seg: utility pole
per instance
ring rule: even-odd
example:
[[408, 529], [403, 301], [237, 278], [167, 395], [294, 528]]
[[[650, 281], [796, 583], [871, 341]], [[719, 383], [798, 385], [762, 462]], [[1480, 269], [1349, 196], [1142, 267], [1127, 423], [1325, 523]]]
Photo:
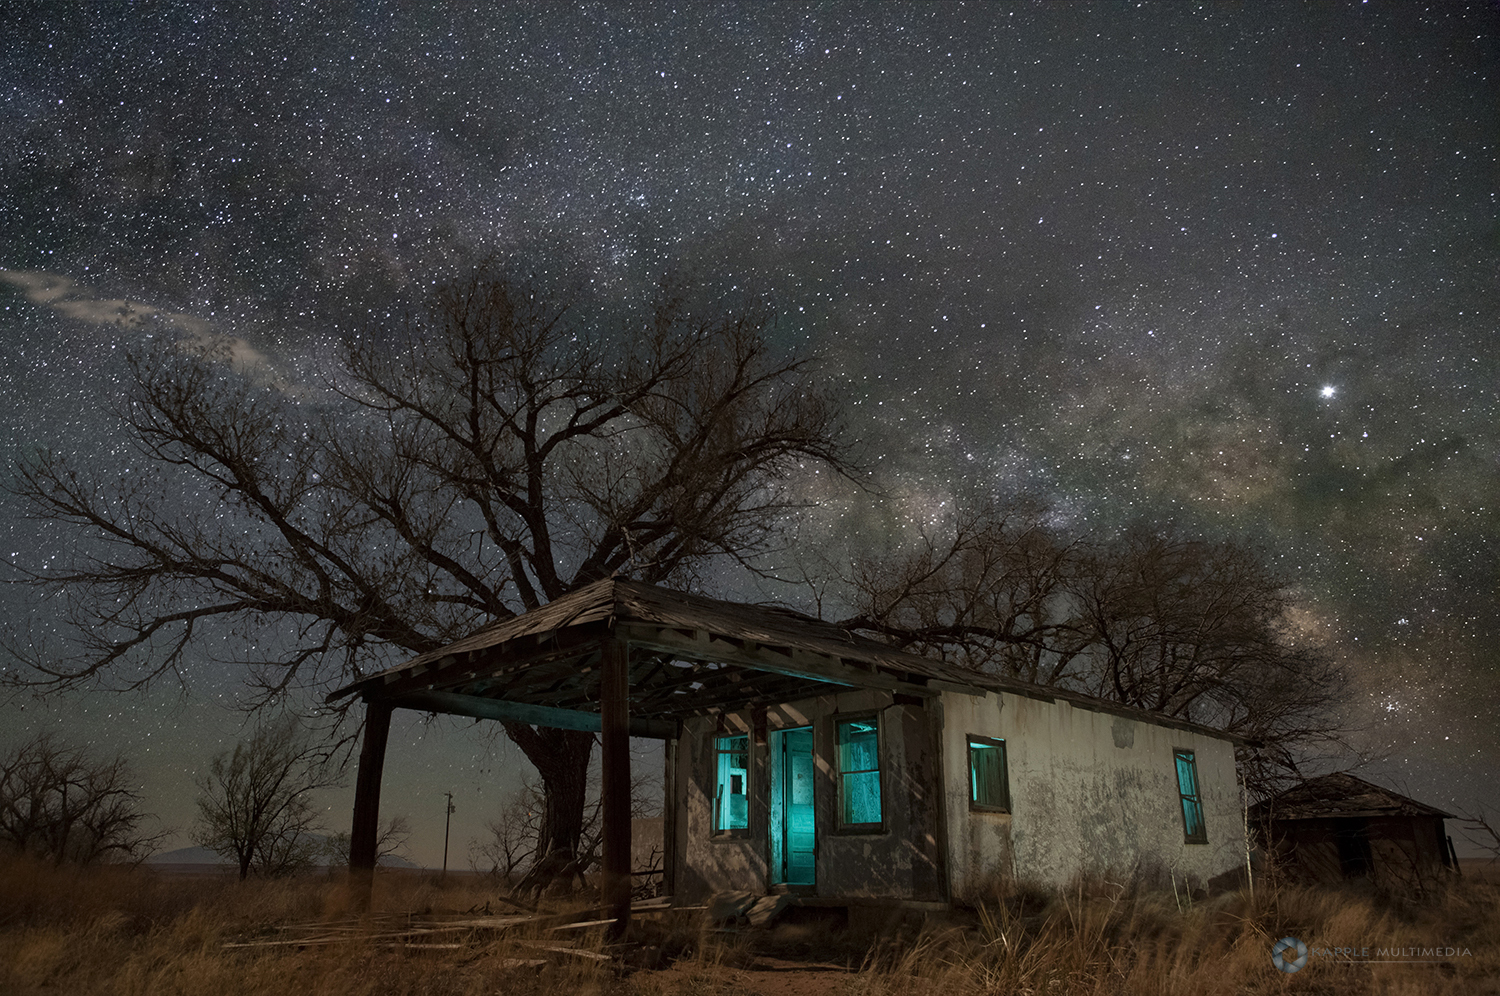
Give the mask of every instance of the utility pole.
[[445, 823], [445, 831], [443, 864], [441, 880], [445, 882], [448, 859], [449, 831], [451, 824], [451, 815], [456, 811], [452, 801], [453, 796], [452, 792], [445, 793], [447, 800]]

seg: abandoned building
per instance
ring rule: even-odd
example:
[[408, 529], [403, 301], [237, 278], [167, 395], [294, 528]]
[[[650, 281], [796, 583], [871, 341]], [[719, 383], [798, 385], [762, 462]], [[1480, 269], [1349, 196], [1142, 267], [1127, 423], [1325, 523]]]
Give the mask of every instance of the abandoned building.
[[665, 874], [668, 891], [687, 904], [717, 892], [790, 893], [815, 903], [879, 899], [942, 905], [974, 899], [1005, 878], [1060, 886], [1082, 872], [1201, 882], [1245, 863], [1244, 817], [1235, 770], [1232, 736], [1075, 693], [979, 674], [898, 650], [792, 611], [731, 603], [617, 578], [598, 582], [531, 612], [486, 626], [464, 640], [338, 690], [328, 698], [359, 695], [368, 714], [356, 788], [351, 864], [356, 871], [372, 868], [381, 772], [391, 709], [400, 708], [601, 732], [604, 902], [622, 924], [628, 919], [630, 737], [660, 738], [665, 745]]
[[1419, 886], [1457, 868], [1457, 860], [1451, 839], [1445, 832], [1444, 821], [1453, 815], [1342, 771], [1308, 780], [1250, 808], [1250, 822], [1275, 867], [1292, 879], [1309, 882], [1331, 882], [1363, 878], [1377, 883]]

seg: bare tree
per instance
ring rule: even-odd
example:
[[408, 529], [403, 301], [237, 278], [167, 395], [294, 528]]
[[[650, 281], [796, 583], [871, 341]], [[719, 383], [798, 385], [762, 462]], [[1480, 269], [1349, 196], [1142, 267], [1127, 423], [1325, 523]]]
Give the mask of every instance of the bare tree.
[[1088, 643], [1067, 595], [1080, 544], [1045, 526], [1045, 510], [1036, 504], [1019, 504], [1014, 509], [988, 505], [960, 509], [945, 529], [921, 532], [914, 546], [853, 558], [851, 582], [856, 614], [839, 622], [845, 628], [867, 631], [909, 651], [940, 657], [977, 671], [989, 671], [1044, 684], [1056, 684], [1071, 673], [1072, 662]]
[[539, 782], [528, 779], [506, 799], [495, 817], [485, 823], [486, 837], [471, 839], [469, 847], [470, 865], [477, 870], [483, 868], [509, 882], [516, 871], [535, 861], [545, 804], [544, 793]]
[[1110, 541], [1088, 542], [1049, 530], [1041, 509], [984, 506], [958, 514], [940, 539], [925, 535], [916, 550], [856, 559], [853, 583], [857, 613], [840, 624], [969, 668], [1072, 689], [1158, 713], [1203, 723], [1247, 737], [1256, 745], [1241, 752], [1242, 770], [1257, 795], [1269, 791], [1281, 775], [1295, 771], [1298, 757], [1336, 738], [1337, 710], [1344, 686], [1342, 673], [1319, 648], [1300, 640], [1288, 624], [1290, 601], [1286, 586], [1251, 547], [1233, 541], [1203, 542], [1136, 526]]
[[87, 864], [99, 861], [137, 861], [147, 856], [166, 835], [165, 831], [151, 832], [142, 827], [149, 817], [141, 808], [142, 796], [127, 762], [120, 756], [105, 759], [84, 746], [66, 745], [50, 734], [37, 734], [0, 758], [0, 844], [55, 861]]
[[[342, 400], [325, 403], [240, 379], [213, 358], [158, 353], [131, 361], [133, 384], [123, 427], [140, 454], [128, 474], [96, 471], [51, 455], [21, 465], [13, 488], [40, 518], [95, 538], [96, 546], [63, 566], [37, 566], [32, 579], [71, 611], [73, 651], [56, 655], [15, 637], [10, 648], [30, 664], [34, 680], [69, 685], [111, 676], [138, 684], [169, 673], [231, 626], [247, 649], [243, 663], [269, 699], [298, 684], [321, 688], [448, 642], [487, 620], [525, 611], [620, 570], [650, 582], [687, 582], [716, 558], [759, 569], [758, 556], [776, 547], [786, 513], [801, 503], [795, 481], [806, 465], [845, 469], [840, 416], [804, 360], [776, 355], [764, 335], [771, 317], [758, 307], [695, 311], [683, 287], [669, 284], [630, 321], [613, 324], [491, 267], [439, 288], [427, 309], [401, 329], [377, 330], [354, 341], [333, 384]], [[508, 723], [505, 731], [538, 769], [546, 789], [542, 848], [576, 850], [583, 827], [591, 734]]]
[[[590, 771], [589, 794], [578, 850], [541, 852], [538, 845], [542, 839], [545, 810], [545, 795], [540, 784], [528, 779], [508, 797], [496, 817], [486, 823], [487, 836], [470, 841], [470, 863], [476, 869], [488, 864], [490, 873], [509, 879], [516, 870], [527, 866], [527, 874], [516, 887], [516, 891], [540, 894], [556, 881], [580, 878], [599, 863], [602, 846], [603, 828], [599, 771], [596, 765]], [[650, 775], [637, 772], [631, 777], [631, 820], [661, 816], [660, 780]]]
[[1198, 722], [1245, 736], [1253, 745], [1240, 751], [1241, 772], [1253, 794], [1266, 795], [1298, 771], [1299, 762], [1337, 741], [1338, 709], [1346, 686], [1343, 674], [1322, 649], [1294, 632], [1288, 620], [1291, 603], [1286, 584], [1253, 548], [1235, 541], [1203, 542], [1136, 527], [1114, 541], [1090, 548], [1071, 591], [1092, 650], [1082, 682], [1086, 691], [1147, 710]]
[[1500, 821], [1489, 815], [1482, 805], [1475, 812], [1460, 811], [1459, 816], [1462, 832], [1469, 841], [1491, 855], [1491, 862], [1500, 861], [1500, 825]]
[[[387, 819], [378, 829], [376, 844], [376, 861], [390, 857], [405, 857], [413, 831], [408, 816], [398, 815]], [[350, 831], [340, 831], [327, 837], [323, 845], [323, 854], [330, 867], [348, 866], [350, 859], [351, 835]]]
[[284, 874], [311, 865], [324, 845], [317, 812], [310, 801], [311, 792], [337, 783], [323, 773], [323, 763], [304, 730], [290, 718], [261, 726], [250, 739], [213, 758], [208, 775], [199, 778], [198, 818], [190, 834], [195, 843], [235, 860], [242, 880], [253, 870], [264, 875]]

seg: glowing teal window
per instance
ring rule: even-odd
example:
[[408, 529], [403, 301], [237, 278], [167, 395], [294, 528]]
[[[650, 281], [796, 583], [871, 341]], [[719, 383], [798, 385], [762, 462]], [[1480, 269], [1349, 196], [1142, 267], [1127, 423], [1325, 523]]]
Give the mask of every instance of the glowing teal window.
[[836, 721], [836, 745], [839, 769], [840, 801], [840, 823], [844, 826], [866, 827], [879, 825], [882, 821], [877, 718], [873, 717]]
[[1178, 749], [1174, 753], [1183, 817], [1186, 843], [1207, 843], [1207, 837], [1196, 769], [1194, 751]]
[[714, 742], [716, 766], [715, 833], [748, 829], [749, 824], [748, 815], [748, 735], [716, 737]]
[[968, 751], [971, 782], [971, 810], [1008, 812], [1010, 808], [1005, 741], [971, 735], [968, 739]]

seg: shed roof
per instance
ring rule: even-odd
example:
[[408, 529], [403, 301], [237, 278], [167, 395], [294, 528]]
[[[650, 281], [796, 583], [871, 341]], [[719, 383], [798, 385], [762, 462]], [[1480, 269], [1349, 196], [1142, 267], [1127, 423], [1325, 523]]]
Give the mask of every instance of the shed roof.
[[1251, 819], [1291, 820], [1319, 818], [1376, 817], [1401, 815], [1454, 818], [1452, 814], [1440, 810], [1345, 772], [1338, 772], [1310, 779], [1250, 808]]
[[790, 609], [729, 602], [617, 577], [590, 584], [529, 612], [485, 625], [463, 639], [342, 687], [328, 695], [329, 702], [354, 693], [411, 708], [539, 723], [556, 710], [589, 712], [598, 708], [599, 642], [613, 635], [630, 641], [630, 709], [637, 735], [669, 735], [661, 725], [691, 715], [792, 701], [830, 692], [831, 686], [881, 688], [912, 694], [1010, 692], [1049, 701], [1061, 699], [1085, 708], [1239, 741], [1221, 731], [1076, 693], [973, 671], [907, 652]]

